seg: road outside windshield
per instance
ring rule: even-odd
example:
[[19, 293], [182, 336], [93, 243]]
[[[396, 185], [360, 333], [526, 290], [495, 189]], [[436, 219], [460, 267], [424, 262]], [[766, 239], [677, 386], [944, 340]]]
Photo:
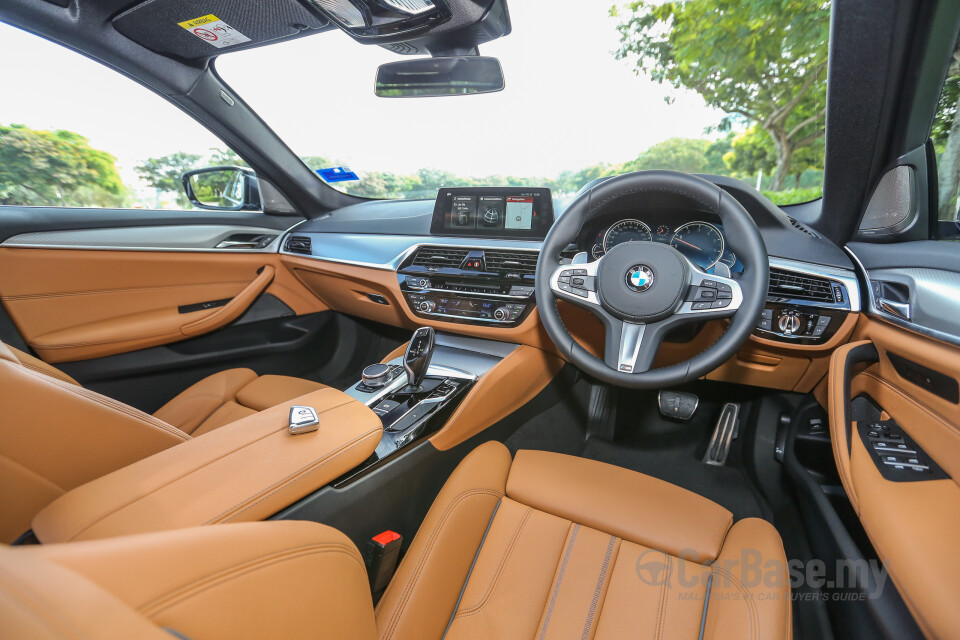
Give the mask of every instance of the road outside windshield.
[[389, 99], [373, 96], [374, 76], [379, 64], [403, 59], [381, 47], [360, 45], [338, 31], [219, 57], [216, 70], [314, 170], [349, 168], [358, 179], [329, 182], [340, 191], [372, 198], [433, 198], [440, 186], [547, 186], [562, 203], [593, 178], [646, 169], [666, 169], [733, 176], [758, 187], [779, 204], [805, 202], [821, 196], [829, 4], [762, 0], [696, 0], [686, 3], [634, 3], [627, 5], [525, 0], [509, 3], [513, 32], [508, 36], [481, 46], [481, 54], [500, 58], [506, 80], [506, 90], [493, 94], [435, 98]]

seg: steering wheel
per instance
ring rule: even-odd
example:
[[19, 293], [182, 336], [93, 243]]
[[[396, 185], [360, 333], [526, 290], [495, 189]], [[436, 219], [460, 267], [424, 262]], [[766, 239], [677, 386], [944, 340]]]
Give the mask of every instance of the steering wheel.
[[[571, 363], [600, 381], [627, 388], [656, 388], [684, 383], [707, 374], [731, 357], [748, 338], [764, 306], [770, 273], [765, 244], [753, 219], [738, 201], [714, 184], [693, 175], [670, 171], [643, 171], [611, 178], [582, 193], [557, 220], [544, 240], [536, 270], [536, 297], [542, 324], [560, 352]], [[578, 253], [571, 264], [559, 264], [560, 252], [576, 239], [586, 221], [610, 211], [637, 211], [686, 209], [718, 215], [724, 228], [726, 244], [734, 249], [745, 268], [738, 279], [707, 274], [671, 246], [648, 241], [628, 242], [616, 246], [599, 259], [590, 263], [586, 253]], [[658, 369], [650, 369], [665, 334], [682, 324], [730, 317], [729, 327], [713, 345], [686, 361]], [[565, 328], [557, 307], [558, 298], [588, 309], [605, 324], [606, 334], [603, 361], [578, 344]]]

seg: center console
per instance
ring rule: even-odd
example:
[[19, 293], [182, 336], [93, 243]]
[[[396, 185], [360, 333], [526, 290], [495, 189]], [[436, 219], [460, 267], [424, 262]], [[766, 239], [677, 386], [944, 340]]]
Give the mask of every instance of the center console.
[[480, 238], [487, 240], [472, 247], [446, 244], [423, 244], [416, 247], [400, 264], [398, 270], [399, 284], [407, 305], [416, 316], [457, 323], [509, 328], [520, 324], [535, 307], [534, 288], [538, 249], [516, 247], [523, 240], [542, 240], [553, 223], [554, 216], [550, 190], [538, 188], [450, 188], [439, 190], [431, 225], [431, 235]]

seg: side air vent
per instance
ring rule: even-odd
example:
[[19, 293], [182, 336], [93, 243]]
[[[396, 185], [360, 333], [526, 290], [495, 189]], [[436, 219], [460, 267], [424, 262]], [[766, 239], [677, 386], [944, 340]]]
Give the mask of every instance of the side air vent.
[[418, 249], [411, 263], [412, 266], [433, 267], [459, 268], [469, 253], [468, 249], [429, 247], [422, 247]]
[[312, 252], [312, 245], [311, 238], [307, 236], [290, 236], [286, 241], [285, 246], [285, 250], [289, 252], [310, 255]]
[[538, 253], [533, 252], [489, 251], [484, 252], [486, 270], [490, 272], [517, 274], [521, 276], [534, 275], [536, 271], [536, 267], [538, 259]]
[[819, 234], [818, 234], [808, 227], [793, 218], [788, 216], [789, 221], [793, 227], [806, 234], [816, 238], [820, 238]]
[[804, 275], [771, 267], [768, 292], [770, 296], [830, 303], [835, 302], [833, 289], [830, 280], [813, 276]]

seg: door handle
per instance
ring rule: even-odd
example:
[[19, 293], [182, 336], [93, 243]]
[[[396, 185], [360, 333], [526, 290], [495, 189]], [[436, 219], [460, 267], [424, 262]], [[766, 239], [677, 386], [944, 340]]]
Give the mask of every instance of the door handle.
[[256, 242], [246, 241], [238, 241], [224, 240], [217, 244], [215, 248], [219, 249], [224, 248], [235, 248], [239, 247], [256, 248], [257, 244]]
[[881, 310], [897, 318], [908, 321], [911, 320], [911, 307], [909, 303], [894, 302], [894, 301], [882, 297], [877, 299], [877, 303]]

